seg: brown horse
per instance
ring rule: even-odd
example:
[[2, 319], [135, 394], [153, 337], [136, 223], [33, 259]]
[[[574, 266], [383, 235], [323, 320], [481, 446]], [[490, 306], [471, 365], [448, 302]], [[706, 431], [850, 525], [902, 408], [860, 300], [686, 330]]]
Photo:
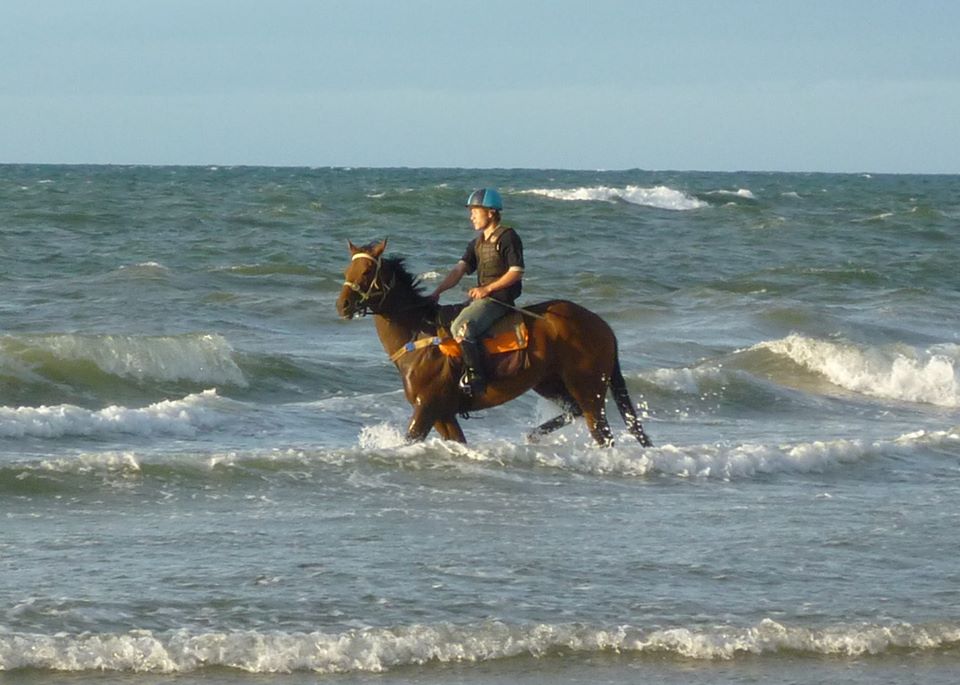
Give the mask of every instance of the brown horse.
[[610, 389], [629, 432], [644, 446], [652, 446], [636, 414], [619, 366], [616, 337], [607, 323], [596, 314], [571, 302], [556, 299], [526, 308], [524, 318], [529, 331], [528, 364], [511, 377], [491, 379], [482, 395], [467, 398], [459, 389], [460, 364], [433, 345], [408, 346], [409, 352], [400, 351], [411, 342], [437, 335], [438, 303], [422, 294], [417, 280], [405, 268], [402, 257], [384, 258], [386, 240], [360, 248], [349, 242], [351, 260], [345, 271], [345, 282], [336, 304], [341, 317], [348, 319], [369, 313], [374, 314], [376, 330], [386, 353], [394, 359], [403, 381], [406, 398], [414, 408], [406, 436], [411, 440], [423, 440], [434, 427], [444, 439], [466, 442], [457, 415], [499, 405], [532, 390], [562, 406], [562, 414], [536, 428], [529, 436], [532, 440], [569, 423], [582, 414], [594, 439], [602, 446], [612, 445], [613, 438], [605, 413], [605, 393]]

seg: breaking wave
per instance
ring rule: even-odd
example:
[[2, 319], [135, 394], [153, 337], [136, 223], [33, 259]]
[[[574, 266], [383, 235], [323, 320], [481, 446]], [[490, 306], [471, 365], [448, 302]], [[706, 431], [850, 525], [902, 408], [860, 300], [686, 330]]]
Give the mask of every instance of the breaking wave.
[[40, 376], [55, 378], [85, 373], [77, 365], [93, 365], [101, 374], [135, 380], [188, 381], [209, 386], [223, 384], [245, 387], [247, 382], [242, 371], [233, 360], [233, 349], [224, 337], [216, 334], [191, 334], [174, 336], [86, 335], [53, 334], [49, 335], [0, 337], [0, 375], [32, 380]]
[[94, 411], [71, 405], [31, 407], [0, 407], [0, 438], [57, 438], [69, 436], [100, 437], [120, 434], [194, 436], [199, 430], [211, 428], [224, 422], [225, 417], [218, 409], [224, 402], [213, 389], [176, 400], [166, 400], [141, 408], [113, 406]]
[[785, 625], [768, 618], [751, 627], [737, 627], [645, 629], [628, 625], [601, 627], [571, 623], [515, 625], [494, 621], [470, 625], [446, 624], [354, 629], [343, 632], [209, 632], [137, 630], [118, 634], [0, 634], [0, 671], [27, 669], [68, 672], [189, 673], [214, 666], [258, 674], [312, 672], [321, 674], [378, 673], [402, 667], [436, 664], [489, 662], [512, 658], [572, 657], [603, 653], [680, 658], [708, 661], [789, 653], [813, 656], [857, 657], [885, 655], [900, 650], [926, 651], [948, 649], [960, 644], [960, 626], [950, 623], [915, 625], [909, 623], [834, 625], [817, 628]]
[[[547, 445], [518, 445], [502, 440], [479, 442], [472, 446], [432, 438], [420, 443], [405, 444], [401, 432], [387, 423], [362, 428], [359, 446], [343, 448], [277, 448], [253, 450], [152, 454], [142, 454], [131, 450], [119, 452], [90, 452], [68, 457], [18, 460], [0, 466], [0, 490], [12, 494], [29, 494], [55, 486], [82, 489], [132, 475], [147, 480], [169, 481], [254, 478], [269, 474], [321, 475], [328, 467], [367, 465], [382, 469], [467, 471], [542, 468], [583, 475], [632, 479], [662, 476], [699, 481], [739, 481], [769, 475], [823, 473], [889, 455], [904, 458], [929, 451], [954, 453], [960, 450], [960, 427], [942, 431], [916, 431], [885, 440], [836, 440], [777, 445], [753, 443], [731, 444], [668, 445], [642, 449], [625, 434], [614, 448], [603, 449], [563, 440]], [[194, 434], [202, 424], [213, 425], [228, 419], [214, 409], [190, 409], [189, 416], [140, 418], [113, 429], [161, 432], [178, 436]], [[208, 397], [183, 400], [183, 404], [213, 399]]]
[[928, 404], [952, 408], [960, 406], [960, 381], [957, 374], [960, 369], [960, 345], [945, 344], [919, 349], [904, 345], [869, 347], [846, 342], [821, 340], [793, 334], [783, 339], [761, 343], [750, 349], [764, 350], [783, 357], [808, 370], [821, 375], [835, 385], [850, 391], [877, 398]]
[[[759, 475], [821, 473], [887, 454], [904, 455], [939, 447], [955, 449], [960, 445], [960, 428], [929, 432], [919, 431], [884, 440], [843, 439], [779, 444], [747, 443], [727, 443], [680, 445], [667, 444], [649, 448], [640, 448], [627, 433], [619, 436], [616, 446], [606, 449], [569, 442], [561, 435], [555, 443], [539, 445], [517, 445], [507, 441], [491, 441], [471, 446], [431, 439], [421, 443], [404, 444], [401, 432], [387, 423], [363, 428], [360, 437], [360, 453], [366, 458], [403, 463], [407, 468], [421, 463], [430, 468], [468, 463], [502, 466], [551, 468], [586, 475], [634, 478], [658, 475], [689, 479], [739, 480], [753, 478]], [[338, 452], [338, 460], [346, 455]]]
[[749, 200], [756, 200], [756, 197], [753, 192], [745, 188], [741, 188], [735, 191], [725, 190], [710, 191], [707, 195], [716, 196], [721, 196]]
[[599, 201], [610, 202], [621, 201], [637, 205], [669, 210], [684, 211], [700, 209], [709, 206], [708, 203], [681, 191], [664, 186], [644, 187], [630, 185], [623, 188], [614, 188], [605, 186], [585, 187], [570, 189], [534, 189], [523, 192], [527, 194], [532, 194], [565, 201]]

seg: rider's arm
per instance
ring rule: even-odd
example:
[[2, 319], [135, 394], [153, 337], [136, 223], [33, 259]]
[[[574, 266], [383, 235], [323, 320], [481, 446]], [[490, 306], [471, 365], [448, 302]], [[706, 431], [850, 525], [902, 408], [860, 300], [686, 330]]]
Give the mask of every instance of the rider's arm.
[[480, 299], [488, 296], [492, 293], [500, 290], [508, 288], [522, 279], [523, 273], [523, 269], [519, 267], [511, 267], [507, 272], [491, 283], [471, 289], [469, 293], [471, 298], [476, 299]]
[[434, 299], [438, 300], [441, 293], [452, 288], [458, 284], [468, 270], [468, 265], [461, 259], [446, 276], [436, 288], [430, 297]]

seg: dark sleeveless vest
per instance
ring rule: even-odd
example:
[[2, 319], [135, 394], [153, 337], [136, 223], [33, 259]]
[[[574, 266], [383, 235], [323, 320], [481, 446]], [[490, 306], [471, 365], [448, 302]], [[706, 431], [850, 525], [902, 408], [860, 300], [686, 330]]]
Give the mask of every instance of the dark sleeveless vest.
[[493, 233], [490, 240], [483, 240], [483, 235], [479, 236], [475, 243], [475, 249], [477, 261], [477, 277], [479, 286], [484, 286], [495, 281], [508, 271], [508, 267], [502, 260], [497, 249], [500, 236], [510, 227], [500, 225]]

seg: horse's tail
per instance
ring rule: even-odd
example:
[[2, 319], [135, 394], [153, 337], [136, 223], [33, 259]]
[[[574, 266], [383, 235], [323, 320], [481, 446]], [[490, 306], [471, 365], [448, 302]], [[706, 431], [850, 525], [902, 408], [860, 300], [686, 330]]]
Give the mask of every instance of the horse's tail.
[[620, 366], [618, 353], [615, 357], [610, 383], [610, 388], [619, 411], [630, 433], [645, 447], [652, 447], [653, 443], [646, 434], [631, 399]]

